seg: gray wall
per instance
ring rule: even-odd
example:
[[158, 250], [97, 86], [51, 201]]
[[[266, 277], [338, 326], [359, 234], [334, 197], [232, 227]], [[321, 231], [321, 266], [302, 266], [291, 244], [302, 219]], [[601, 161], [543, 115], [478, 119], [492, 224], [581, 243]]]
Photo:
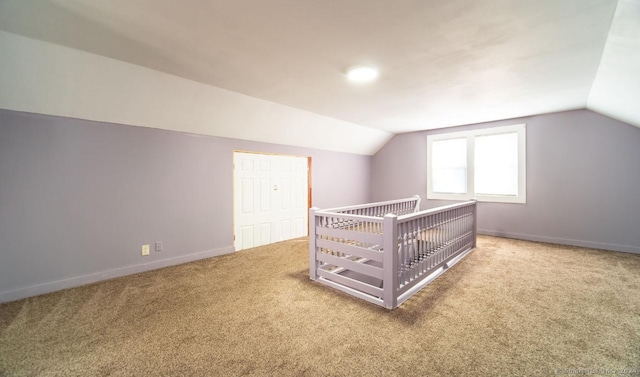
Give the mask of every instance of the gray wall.
[[[199, 136], [175, 132], [0, 110], [0, 302], [229, 252], [233, 251], [232, 168], [233, 150], [257, 151], [312, 156], [313, 205], [325, 207], [367, 202], [370, 198], [370, 156], [365, 156], [222, 138]], [[145, 257], [140, 256], [140, 245], [163, 241], [164, 251]]]
[[[606, 249], [640, 253], [640, 129], [587, 110], [579, 110], [440, 130], [397, 135], [374, 156], [372, 162], [372, 199], [378, 201], [418, 194], [426, 198], [427, 185], [426, 176], [426, 135], [477, 128], [525, 123], [527, 127], [527, 204], [479, 203], [478, 229], [486, 234]], [[448, 202], [432, 200], [423, 200], [423, 209], [439, 206]]]

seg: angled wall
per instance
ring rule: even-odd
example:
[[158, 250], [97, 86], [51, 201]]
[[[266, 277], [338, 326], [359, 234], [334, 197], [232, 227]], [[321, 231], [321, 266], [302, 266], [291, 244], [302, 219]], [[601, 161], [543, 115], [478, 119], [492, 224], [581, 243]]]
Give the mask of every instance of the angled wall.
[[[640, 253], [640, 201], [637, 193], [640, 186], [640, 129], [587, 110], [578, 110], [446, 129], [397, 135], [374, 156], [372, 162], [372, 200], [383, 200], [419, 194], [426, 199], [427, 184], [426, 175], [427, 135], [476, 128], [527, 123], [527, 204], [479, 203], [478, 227], [481, 233], [517, 238], [589, 247]], [[435, 207], [447, 202], [432, 200], [423, 200], [423, 209]]]
[[[327, 207], [369, 201], [370, 157], [359, 155], [209, 136], [199, 136], [185, 133], [4, 110], [0, 110], [0, 302], [11, 300], [114, 277], [207, 257], [233, 252], [233, 150], [239, 150], [312, 156], [313, 205]], [[142, 258], [139, 247], [162, 240], [164, 250]]]
[[85, 52], [0, 31], [0, 89], [0, 108], [4, 109], [61, 116], [160, 129], [183, 131], [191, 133], [297, 146], [342, 152], [372, 155], [391, 137], [389, 133], [237, 93], [124, 62]]

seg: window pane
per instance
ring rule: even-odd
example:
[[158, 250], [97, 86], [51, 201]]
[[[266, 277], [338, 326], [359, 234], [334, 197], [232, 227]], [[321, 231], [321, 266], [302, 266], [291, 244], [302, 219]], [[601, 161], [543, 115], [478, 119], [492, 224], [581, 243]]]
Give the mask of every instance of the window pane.
[[479, 136], [475, 138], [475, 177], [474, 181], [475, 187], [475, 192], [479, 194], [500, 195], [518, 195], [518, 136], [516, 132], [496, 135]]
[[465, 137], [460, 139], [452, 139], [432, 142], [432, 188], [433, 192], [444, 193], [467, 193], [467, 141]]

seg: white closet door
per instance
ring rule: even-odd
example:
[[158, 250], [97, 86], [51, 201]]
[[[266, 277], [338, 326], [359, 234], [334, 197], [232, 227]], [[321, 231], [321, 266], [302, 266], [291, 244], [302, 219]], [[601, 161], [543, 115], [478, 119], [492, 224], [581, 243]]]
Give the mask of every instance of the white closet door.
[[308, 210], [308, 169], [307, 158], [300, 157], [234, 152], [234, 220], [235, 244], [236, 250], [240, 250], [303, 236], [307, 236]]

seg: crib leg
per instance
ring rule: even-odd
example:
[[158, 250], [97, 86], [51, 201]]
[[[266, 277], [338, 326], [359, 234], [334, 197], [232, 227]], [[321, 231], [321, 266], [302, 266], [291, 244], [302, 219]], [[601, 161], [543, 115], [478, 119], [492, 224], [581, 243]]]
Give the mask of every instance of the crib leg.
[[384, 306], [388, 309], [394, 309], [397, 305], [398, 259], [397, 255], [398, 251], [398, 240], [397, 217], [391, 213], [384, 216], [383, 225], [383, 232], [384, 236], [383, 245], [383, 296]]
[[316, 218], [315, 213], [319, 208], [314, 207], [309, 209], [309, 253], [310, 279], [317, 280], [317, 262], [316, 255], [317, 251], [316, 240]]

